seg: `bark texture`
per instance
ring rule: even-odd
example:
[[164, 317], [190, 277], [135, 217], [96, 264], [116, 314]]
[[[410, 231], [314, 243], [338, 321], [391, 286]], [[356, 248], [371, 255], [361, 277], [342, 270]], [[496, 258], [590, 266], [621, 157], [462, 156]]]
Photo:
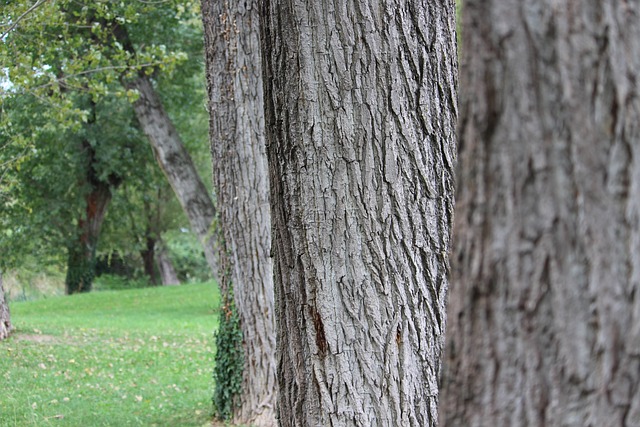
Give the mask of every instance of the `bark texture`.
[[455, 161], [456, 81], [455, 9], [453, 1], [369, 1], [351, 2], [266, 1], [262, 29], [268, 155], [270, 172], [278, 344], [279, 417], [281, 426], [434, 426], [437, 420], [438, 380], [445, 319], [444, 308], [448, 282], [448, 257], [453, 206], [453, 170]]
[[259, 37], [259, 10], [257, 0], [242, 1], [236, 0], [222, 1], [210, 0], [202, 2], [210, 114], [210, 133], [215, 187], [217, 196], [220, 243], [221, 288], [224, 293], [232, 291], [243, 335], [244, 365], [241, 396], [234, 417], [234, 422], [259, 426], [275, 426], [276, 393], [275, 322], [272, 261], [270, 257], [271, 233], [268, 174], [264, 133], [263, 95], [261, 57]]
[[8, 304], [5, 295], [3, 287], [2, 273], [0, 270], [0, 341], [6, 339], [9, 335], [12, 330], [12, 325], [10, 319], [10, 314]]
[[202, 243], [206, 259], [215, 277], [218, 277], [215, 243], [215, 238], [212, 228], [215, 217], [215, 210], [212, 199], [197, 172], [191, 158], [174, 126], [149, 78], [145, 76], [141, 76], [127, 83], [127, 87], [138, 90], [139, 97], [133, 106], [140, 125], [151, 144], [157, 161], [169, 181], [189, 221], [192, 229]]
[[452, 281], [448, 317], [446, 359], [443, 380], [442, 425], [450, 426], [640, 426], [640, 298], [640, 101], [638, 97], [638, 73], [640, 69], [640, 3], [602, 0], [572, 1], [464, 0], [460, 144]]

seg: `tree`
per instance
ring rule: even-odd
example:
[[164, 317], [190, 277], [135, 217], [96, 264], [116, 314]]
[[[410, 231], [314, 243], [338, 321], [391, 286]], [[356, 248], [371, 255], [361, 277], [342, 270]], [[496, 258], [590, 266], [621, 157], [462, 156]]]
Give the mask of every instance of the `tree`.
[[[3, 21], [9, 27], [0, 46], [0, 61], [5, 57], [7, 66], [2, 71], [12, 86], [11, 95], [15, 97], [33, 94], [37, 99], [44, 99], [59, 116], [60, 121], [81, 123], [91, 116], [91, 109], [79, 107], [72, 101], [74, 92], [88, 93], [94, 103], [105, 97], [115, 96], [132, 101], [141, 126], [151, 142], [160, 165], [167, 174], [188, 215], [194, 230], [205, 244], [205, 252], [212, 268], [215, 272], [215, 255], [212, 248], [213, 205], [207, 189], [199, 178], [174, 124], [165, 110], [153, 81], [170, 74], [186, 83], [184, 76], [174, 72], [178, 64], [187, 64], [186, 68], [201, 70], [201, 62], [187, 59], [190, 52], [201, 52], [201, 32], [193, 29], [194, 21], [199, 24], [197, 2], [174, 1], [148, 4], [143, 2], [131, 3], [58, 1], [41, 3], [37, 9], [23, 4], [11, 4], [3, 9]], [[24, 19], [16, 26], [24, 13], [29, 13], [29, 19]]]
[[[82, 165], [81, 185], [85, 187], [84, 196], [84, 212], [77, 220], [77, 236], [68, 243], [68, 252], [67, 271], [65, 281], [65, 290], [68, 295], [81, 292], [90, 292], [95, 274], [96, 256], [98, 242], [107, 208], [112, 198], [113, 190], [119, 186], [122, 181], [121, 172], [113, 171], [107, 174], [100, 173], [100, 162], [97, 158], [97, 146], [100, 142], [84, 136], [79, 146], [83, 158]], [[90, 115], [84, 127], [92, 127], [96, 125], [97, 105], [91, 100]], [[87, 133], [91, 134], [91, 129], [87, 129]]]
[[12, 325], [11, 325], [9, 308], [5, 297], [2, 280], [2, 271], [0, 271], [0, 341], [8, 337], [12, 329]]
[[282, 426], [323, 425], [346, 426], [428, 426], [437, 423], [438, 379], [445, 318], [444, 308], [448, 282], [448, 256], [453, 208], [457, 67], [454, 2], [367, 1], [344, 4], [339, 10], [325, 2], [265, 2], [262, 25], [267, 141], [270, 174], [278, 349], [279, 417]]
[[640, 170], [637, 160], [640, 155], [640, 101], [637, 84], [640, 61], [638, 3], [603, 1], [563, 2], [534, 2], [465, 0], [463, 11], [460, 142], [453, 264], [442, 394], [442, 424], [472, 426], [503, 425], [611, 426], [640, 425], [640, 375], [638, 356], [640, 345], [640, 303], [638, 299], [640, 238]]
[[218, 276], [218, 270], [215, 251], [215, 239], [213, 227], [216, 212], [212, 200], [195, 167], [194, 163], [184, 145], [149, 78], [143, 75], [126, 84], [128, 88], [136, 90], [139, 96], [133, 105], [139, 122], [153, 148], [156, 159], [171, 185], [189, 220], [193, 230], [203, 245], [205, 256], [214, 276]]
[[141, 134], [127, 123], [127, 113], [131, 119], [130, 107], [126, 101], [105, 97], [96, 102], [84, 94], [68, 93], [68, 99], [75, 105], [85, 107], [89, 113], [83, 123], [68, 125], [55, 119], [48, 105], [36, 97], [26, 94], [9, 96], [3, 100], [0, 137], [7, 142], [0, 153], [0, 159], [4, 166], [0, 183], [0, 201], [2, 205], [3, 232], [0, 236], [0, 247], [4, 248], [3, 267], [15, 267], [23, 261], [25, 256], [36, 255], [44, 265], [49, 258], [60, 262], [64, 252], [67, 264], [66, 293], [86, 292], [90, 289], [94, 274], [96, 252], [105, 212], [115, 190], [125, 175], [140, 179], [144, 176], [133, 173], [146, 159], [140, 144]]
[[[276, 373], [275, 342], [275, 322], [272, 261], [270, 257], [271, 229], [268, 192], [269, 188], [264, 131], [262, 74], [259, 35], [259, 12], [258, 1], [219, 1], [211, 0], [202, 2], [210, 114], [210, 137], [218, 211], [220, 274], [219, 281], [223, 296], [222, 325], [217, 337], [216, 392], [214, 399], [219, 416], [233, 418], [234, 422], [259, 426], [275, 426]], [[242, 370], [235, 378], [226, 371], [228, 354], [220, 354], [227, 344], [220, 341], [233, 339], [234, 310], [237, 314], [243, 338], [240, 354], [244, 354]], [[228, 391], [234, 389], [233, 381], [241, 381], [240, 396], [229, 396]]]

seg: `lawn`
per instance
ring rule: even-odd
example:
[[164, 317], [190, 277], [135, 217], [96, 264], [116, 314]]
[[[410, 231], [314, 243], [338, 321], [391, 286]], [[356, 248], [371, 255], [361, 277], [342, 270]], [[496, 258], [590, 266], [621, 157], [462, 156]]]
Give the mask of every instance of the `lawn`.
[[11, 315], [16, 331], [8, 340], [0, 343], [0, 426], [79, 426], [86, 427], [109, 426], [162, 426], [181, 427], [210, 425], [212, 392], [213, 336], [219, 298], [213, 283], [118, 291], [108, 291], [10, 304]]

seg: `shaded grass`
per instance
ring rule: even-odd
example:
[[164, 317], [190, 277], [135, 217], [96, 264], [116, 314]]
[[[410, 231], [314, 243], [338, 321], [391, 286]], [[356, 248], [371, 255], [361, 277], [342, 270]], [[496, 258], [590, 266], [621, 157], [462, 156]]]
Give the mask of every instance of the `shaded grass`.
[[10, 304], [12, 320], [17, 329], [10, 339], [0, 344], [0, 426], [209, 426], [212, 393], [213, 335], [219, 298], [212, 283], [93, 293]]

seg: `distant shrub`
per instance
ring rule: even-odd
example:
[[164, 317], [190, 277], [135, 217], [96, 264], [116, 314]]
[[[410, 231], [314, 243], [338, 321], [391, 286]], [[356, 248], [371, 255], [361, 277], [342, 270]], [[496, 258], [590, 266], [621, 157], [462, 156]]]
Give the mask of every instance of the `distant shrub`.
[[95, 279], [93, 286], [93, 290], [121, 290], [147, 287], [151, 285], [147, 277], [129, 278], [123, 276], [108, 274], [102, 274], [101, 276]]
[[211, 272], [204, 255], [201, 244], [193, 233], [176, 230], [173, 230], [162, 235], [164, 242], [167, 248], [175, 270], [181, 282], [200, 282], [209, 280], [211, 277]]

